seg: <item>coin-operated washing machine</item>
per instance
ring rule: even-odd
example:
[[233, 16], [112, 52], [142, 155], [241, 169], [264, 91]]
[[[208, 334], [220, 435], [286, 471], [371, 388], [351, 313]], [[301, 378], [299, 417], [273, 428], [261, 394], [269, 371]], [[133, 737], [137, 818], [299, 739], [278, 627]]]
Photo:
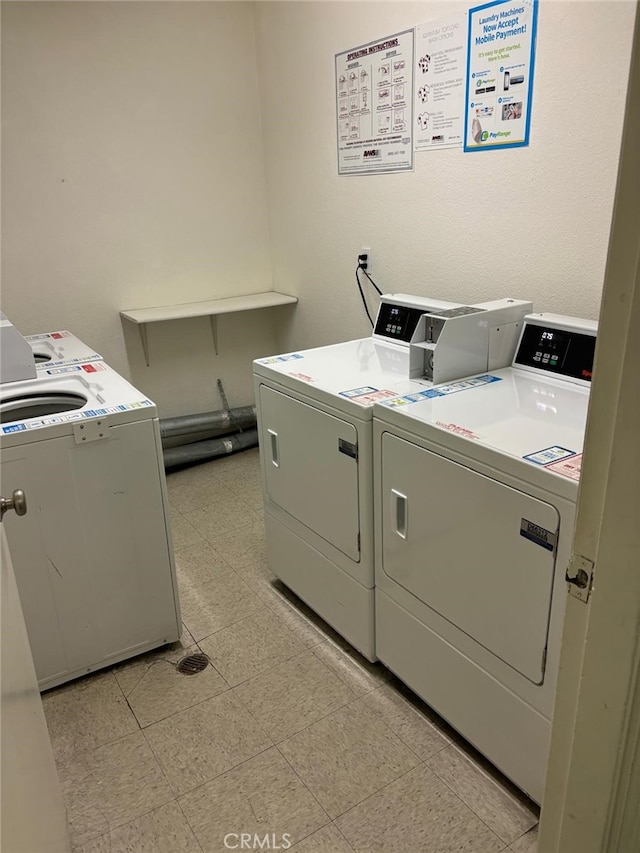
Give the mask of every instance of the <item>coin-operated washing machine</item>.
[[[420, 372], [416, 355], [415, 381], [410, 380], [410, 346], [424, 341], [426, 313], [446, 314], [461, 309], [459, 305], [400, 294], [382, 296], [372, 337], [254, 361], [254, 373], [264, 497], [267, 558], [270, 570], [367, 658], [375, 661], [374, 602], [372, 407], [376, 401], [425, 392], [431, 381]], [[472, 309], [479, 318], [468, 338], [457, 342], [470, 351], [455, 366], [467, 373], [510, 364], [524, 315], [531, 310], [531, 302], [500, 300]], [[499, 343], [503, 340], [511, 340], [511, 347]]]
[[462, 381], [433, 387], [428, 399], [399, 398], [374, 406], [374, 452], [376, 544], [376, 649], [378, 657], [397, 675], [533, 799], [540, 803], [544, 782], [566, 594], [565, 571], [569, 561], [597, 328], [596, 323], [547, 313], [527, 316], [512, 367]]
[[6, 517], [3, 523], [11, 552], [39, 684], [43, 690], [177, 639], [182, 629], [167, 506], [166, 490], [156, 405], [103, 363], [97, 361], [57, 368], [55, 374], [0, 385], [0, 430], [3, 448], [1, 467], [3, 490], [23, 489], [30, 509], [24, 518]]
[[72, 364], [81, 364], [96, 361], [102, 361], [102, 356], [70, 332], [66, 330], [24, 336], [31, 348], [36, 362], [36, 368], [40, 371], [50, 370], [55, 368]]

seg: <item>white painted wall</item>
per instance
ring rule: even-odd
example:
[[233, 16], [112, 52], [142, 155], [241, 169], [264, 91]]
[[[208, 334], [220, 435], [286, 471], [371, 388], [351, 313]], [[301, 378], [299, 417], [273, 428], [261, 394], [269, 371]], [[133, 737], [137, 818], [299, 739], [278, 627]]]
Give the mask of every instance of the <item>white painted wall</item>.
[[[536, 308], [598, 316], [621, 130], [634, 8], [632, 2], [541, 2], [530, 147], [468, 155], [452, 150], [417, 154], [414, 174], [338, 177], [336, 164], [334, 53], [434, 18], [464, 3], [238, 2], [2, 2], [2, 308], [25, 334], [67, 327], [100, 351], [110, 363], [158, 402], [162, 416], [219, 407], [215, 378], [222, 377], [232, 406], [251, 400], [251, 358], [274, 352], [317, 345], [369, 334], [354, 282], [355, 257], [361, 245], [372, 245], [373, 273], [383, 290], [413, 292], [468, 302], [506, 295], [534, 298]], [[150, 326], [151, 367], [145, 367], [135, 328], [121, 325], [119, 309], [237, 295], [272, 287], [300, 296], [298, 307], [220, 318], [220, 356], [214, 357], [207, 318]]]
[[135, 328], [123, 329], [118, 311], [124, 309], [239, 295], [272, 287], [252, 3], [118, 2], [2, 2], [2, 302], [4, 311], [25, 334], [67, 328], [95, 347], [115, 367], [157, 402], [163, 416], [220, 407], [214, 379], [222, 377], [231, 405], [251, 401], [251, 359], [275, 351], [274, 310], [219, 319], [220, 357], [215, 358], [207, 318], [150, 326], [151, 368], [145, 367]]
[[543, 0], [540, 4], [530, 146], [522, 149], [469, 154], [449, 149], [416, 154], [415, 173], [341, 177], [337, 176], [334, 75], [334, 53], [433, 19], [451, 10], [468, 8], [468, 4], [453, 2], [401, 3], [300, 2], [256, 4], [258, 57], [265, 138], [274, 280], [278, 288], [299, 295], [300, 303], [283, 328], [282, 348], [294, 349], [362, 336], [369, 332], [354, 281], [355, 258], [361, 246], [372, 246], [373, 276], [384, 291], [406, 291], [466, 302], [508, 296], [533, 299], [535, 308], [594, 318], [598, 315], [613, 202], [635, 6], [629, 2], [554, 2]]

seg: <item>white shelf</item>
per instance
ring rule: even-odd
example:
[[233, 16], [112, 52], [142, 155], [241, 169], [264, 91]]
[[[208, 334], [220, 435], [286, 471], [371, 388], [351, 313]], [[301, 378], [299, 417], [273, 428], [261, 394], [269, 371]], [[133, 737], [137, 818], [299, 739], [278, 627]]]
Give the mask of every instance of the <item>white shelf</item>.
[[210, 316], [215, 352], [218, 353], [217, 338], [217, 324], [216, 319], [218, 315], [298, 303], [297, 297], [275, 291], [267, 291], [242, 296], [197, 302], [127, 310], [119, 312], [122, 318], [138, 326], [146, 362], [149, 367], [148, 341], [146, 327], [148, 323], [161, 322], [206, 316]]

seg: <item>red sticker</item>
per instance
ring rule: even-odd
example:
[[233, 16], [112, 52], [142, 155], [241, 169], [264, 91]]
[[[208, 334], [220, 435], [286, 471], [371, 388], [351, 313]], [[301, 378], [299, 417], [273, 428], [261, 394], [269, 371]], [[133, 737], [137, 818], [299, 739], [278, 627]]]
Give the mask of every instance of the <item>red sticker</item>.
[[51, 336], [51, 338], [56, 339], [60, 339], [64, 336], [62, 334], [58, 333], [52, 333]]
[[456, 424], [437, 421], [436, 424], [440, 428], [464, 437], [477, 440], [480, 437], [473, 432], [473, 431]]
[[581, 472], [582, 453], [570, 457], [545, 466], [546, 469], [558, 474], [574, 480], [579, 481]]

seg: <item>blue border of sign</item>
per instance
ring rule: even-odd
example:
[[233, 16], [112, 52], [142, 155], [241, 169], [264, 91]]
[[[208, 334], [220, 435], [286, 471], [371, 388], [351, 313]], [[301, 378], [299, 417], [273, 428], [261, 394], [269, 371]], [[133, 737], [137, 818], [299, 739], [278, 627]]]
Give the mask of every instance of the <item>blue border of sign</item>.
[[463, 152], [468, 153], [485, 150], [494, 150], [523, 147], [529, 145], [531, 114], [533, 83], [534, 76], [537, 30], [538, 0], [532, 0], [532, 26], [531, 45], [529, 61], [529, 76], [527, 117], [525, 127], [525, 139], [520, 142], [496, 144], [488, 146], [477, 146], [469, 147], [467, 143], [468, 136], [469, 100], [469, 82], [470, 76], [472, 19], [473, 14], [495, 6], [511, 4], [516, 0], [495, 0], [491, 2], [468, 10], [467, 65], [465, 79], [465, 114], [464, 129]]

